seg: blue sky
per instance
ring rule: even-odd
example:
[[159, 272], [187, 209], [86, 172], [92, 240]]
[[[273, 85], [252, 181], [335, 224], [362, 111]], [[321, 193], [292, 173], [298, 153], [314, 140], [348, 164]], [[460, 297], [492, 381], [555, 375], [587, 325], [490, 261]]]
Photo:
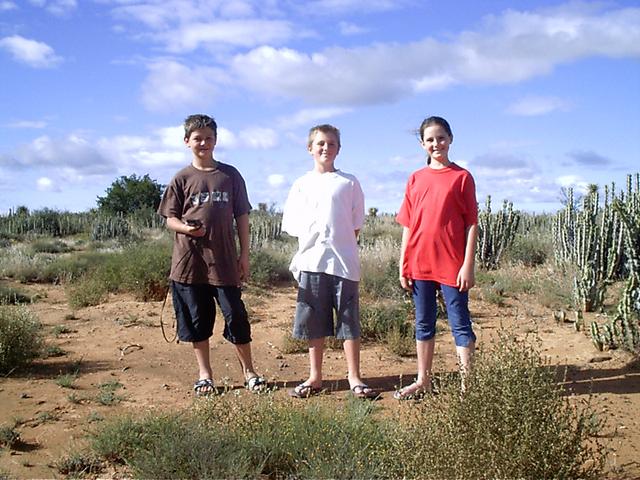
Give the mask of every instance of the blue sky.
[[408, 174], [424, 165], [424, 155], [413, 132], [427, 115], [442, 115], [450, 121], [454, 135], [450, 158], [473, 172], [480, 203], [490, 194], [496, 206], [506, 198], [525, 211], [553, 212], [560, 208], [561, 187], [584, 189], [588, 183], [623, 185], [626, 175], [640, 171], [640, 1], [569, 2], [533, 1], [323, 0], [0, 0], [0, 214], [18, 206], [83, 211], [96, 206], [96, 200], [120, 175], [147, 174], [164, 185], [191, 158], [183, 142], [182, 120], [191, 113], [208, 113], [220, 124], [216, 159], [236, 165], [246, 179], [251, 202], [281, 206], [294, 179], [313, 167], [305, 145], [309, 126], [330, 122], [341, 129], [343, 146], [335, 165], [361, 179], [367, 206], [397, 212]]

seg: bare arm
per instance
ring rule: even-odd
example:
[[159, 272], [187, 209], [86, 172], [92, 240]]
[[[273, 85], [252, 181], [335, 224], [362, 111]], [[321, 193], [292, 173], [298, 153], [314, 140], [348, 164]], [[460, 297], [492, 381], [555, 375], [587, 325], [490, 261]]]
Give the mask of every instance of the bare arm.
[[410, 231], [408, 227], [403, 227], [400, 253], [399, 266], [399, 280], [401, 285], [404, 290], [412, 291], [413, 287], [413, 283], [411, 278], [405, 277], [403, 274], [403, 268], [408, 240]]
[[247, 281], [250, 275], [249, 264], [250, 236], [249, 238], [249, 216], [247, 213], [236, 218], [236, 223], [240, 246], [240, 255], [238, 261], [239, 272], [241, 281]]
[[458, 274], [456, 286], [461, 292], [467, 291], [475, 285], [475, 254], [477, 242], [478, 228], [475, 223], [466, 229], [466, 237], [465, 252], [463, 264]]

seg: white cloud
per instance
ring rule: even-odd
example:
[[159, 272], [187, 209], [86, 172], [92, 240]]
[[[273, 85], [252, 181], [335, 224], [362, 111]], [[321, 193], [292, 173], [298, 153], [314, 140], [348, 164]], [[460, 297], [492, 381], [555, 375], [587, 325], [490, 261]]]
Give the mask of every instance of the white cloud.
[[213, 103], [217, 94], [217, 86], [225, 82], [226, 74], [219, 69], [208, 67], [196, 67], [192, 68], [172, 60], [158, 60], [148, 65], [149, 73], [142, 86], [142, 102], [148, 110], [159, 112], [177, 109], [181, 111], [191, 107], [201, 107], [204, 98]]
[[45, 68], [54, 66], [60, 62], [61, 58], [57, 56], [52, 48], [45, 43], [33, 40], [18, 35], [14, 35], [0, 39], [0, 47], [10, 53], [15, 60], [35, 68]]
[[589, 182], [583, 180], [580, 176], [574, 175], [565, 175], [557, 178], [555, 183], [561, 187], [569, 188], [568, 187], [573, 188], [581, 193], [587, 193], [588, 189]]
[[14, 2], [4, 0], [6, 1], [0, 1], [0, 12], [2, 11], [6, 11], [13, 10], [18, 8], [16, 4]]
[[314, 0], [312, 1], [304, 2], [304, 6], [299, 8], [307, 12], [312, 12], [316, 15], [331, 15], [342, 14], [350, 12], [356, 12], [362, 14], [363, 12], [382, 11], [395, 10], [407, 4], [407, 0]]
[[241, 131], [240, 136], [243, 144], [250, 148], [257, 149], [270, 149], [278, 146], [278, 136], [275, 130], [269, 128], [257, 127], [251, 127]]
[[62, 138], [52, 138], [46, 135], [38, 137], [29, 144], [24, 145], [18, 148], [12, 166], [19, 168], [53, 168], [58, 169], [66, 167], [92, 175], [112, 171], [114, 167], [111, 162], [94, 143], [77, 134], [72, 134]]
[[326, 108], [313, 108], [303, 109], [293, 114], [280, 117], [277, 120], [278, 125], [283, 128], [290, 129], [302, 126], [310, 127], [311, 125], [320, 121], [328, 119], [348, 113], [353, 110], [349, 108], [328, 107]]
[[278, 188], [283, 186], [286, 182], [286, 178], [284, 175], [280, 174], [270, 174], [267, 178], [267, 182], [271, 187]]
[[[548, 73], [559, 65], [592, 56], [640, 58], [640, 7], [607, 11], [566, 9], [559, 8], [552, 11], [530, 12], [508, 11], [501, 16], [489, 17], [481, 29], [465, 32], [448, 42], [427, 38], [411, 43], [392, 43], [353, 48], [330, 48], [313, 53], [263, 45], [248, 52], [236, 55], [231, 63], [232, 70], [242, 84], [251, 90], [273, 96], [297, 97], [310, 102], [326, 103], [329, 98], [334, 105], [351, 105], [389, 102], [427, 90], [439, 89], [455, 84], [500, 84], [517, 82]], [[554, 104], [546, 108], [561, 108]]]
[[523, 116], [538, 116], [547, 114], [556, 111], [564, 111], [568, 110], [569, 106], [568, 102], [562, 99], [555, 97], [529, 96], [520, 99], [507, 107], [507, 112], [514, 115]]
[[41, 177], [36, 180], [37, 189], [40, 191], [57, 191], [60, 189], [55, 188], [54, 183], [50, 178], [46, 177]]
[[234, 149], [238, 147], [240, 143], [238, 139], [235, 134], [231, 131], [223, 127], [218, 127], [218, 132], [216, 145], [216, 149], [230, 150]]
[[19, 121], [12, 122], [6, 125], [10, 128], [25, 129], [41, 129], [47, 127], [48, 123], [44, 121], [21, 120]]
[[65, 15], [71, 11], [76, 9], [78, 5], [76, 0], [30, 0], [31, 4], [37, 7], [43, 8], [50, 13], [59, 16]]
[[168, 51], [174, 53], [181, 53], [193, 51], [201, 47], [219, 49], [221, 45], [230, 45], [236, 47], [253, 47], [259, 45], [273, 43], [279, 44], [293, 36], [293, 30], [288, 22], [277, 20], [232, 20], [203, 23], [192, 23], [183, 25], [179, 29], [160, 34], [157, 38], [161, 39], [166, 45]]
[[367, 32], [368, 30], [356, 24], [349, 22], [344, 21], [340, 21], [338, 25], [341, 34], [347, 36], [355, 35], [359, 35]]

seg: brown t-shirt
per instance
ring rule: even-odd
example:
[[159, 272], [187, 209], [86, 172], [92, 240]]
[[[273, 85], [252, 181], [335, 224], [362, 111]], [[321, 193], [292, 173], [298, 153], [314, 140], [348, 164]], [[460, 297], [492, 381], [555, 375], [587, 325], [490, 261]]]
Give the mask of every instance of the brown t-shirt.
[[190, 165], [179, 171], [167, 186], [157, 212], [165, 218], [174, 217], [184, 220], [200, 220], [207, 232], [204, 237], [198, 238], [175, 232], [170, 278], [175, 281], [191, 284], [208, 284], [220, 286], [240, 285], [237, 261], [237, 252], [235, 238], [234, 219], [250, 212], [251, 208], [248, 198], [245, 182], [238, 170], [232, 166], [218, 162], [216, 171], [201, 171]]

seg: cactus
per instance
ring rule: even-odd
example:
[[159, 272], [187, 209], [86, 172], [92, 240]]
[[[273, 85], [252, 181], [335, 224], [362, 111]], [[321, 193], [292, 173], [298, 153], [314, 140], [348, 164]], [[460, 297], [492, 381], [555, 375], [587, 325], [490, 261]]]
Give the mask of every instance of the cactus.
[[497, 267], [504, 252], [512, 243], [520, 220], [520, 213], [513, 210], [513, 203], [504, 200], [502, 210], [495, 214], [491, 214], [491, 196], [487, 196], [485, 204], [485, 210], [480, 212], [478, 218], [479, 231], [478, 238], [478, 248], [476, 254], [477, 259], [480, 267], [489, 270]]
[[635, 174], [635, 188], [630, 174], [627, 178], [627, 187], [626, 194], [612, 201], [611, 208], [621, 222], [621, 237], [623, 241], [622, 263], [628, 275], [620, 302], [617, 307], [617, 313], [614, 318], [600, 329], [594, 321], [591, 326], [591, 335], [595, 345], [601, 345], [610, 348], [623, 347], [631, 351], [640, 351], [640, 174]]
[[597, 185], [591, 185], [588, 194], [583, 198], [581, 210], [577, 209], [573, 201], [573, 191], [569, 188], [567, 207], [557, 215], [554, 225], [555, 259], [558, 264], [569, 264], [575, 266], [574, 287], [574, 296], [577, 307], [584, 311], [596, 311], [602, 307], [607, 286], [614, 280], [621, 276], [621, 261], [623, 257], [622, 234], [622, 226], [619, 214], [611, 205], [615, 200], [615, 183], [605, 188], [604, 203], [600, 207], [600, 197]]

